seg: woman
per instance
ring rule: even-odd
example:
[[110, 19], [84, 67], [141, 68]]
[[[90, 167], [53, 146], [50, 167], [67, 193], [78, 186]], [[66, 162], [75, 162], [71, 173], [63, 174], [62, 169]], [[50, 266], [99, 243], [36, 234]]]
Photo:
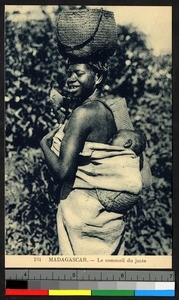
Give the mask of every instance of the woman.
[[107, 144], [117, 130], [114, 117], [111, 111], [103, 102], [99, 101], [99, 87], [104, 78], [105, 66], [102, 71], [102, 63], [98, 63], [99, 68], [94, 65], [74, 62], [70, 64], [67, 77], [66, 84], [69, 92], [75, 103], [75, 107], [70, 117], [60, 129], [61, 139], [60, 154], [59, 158], [51, 149], [51, 144], [53, 136], [57, 130], [52, 131], [43, 138], [41, 142], [41, 146], [50, 170], [62, 187], [59, 197], [60, 202], [58, 210], [57, 225], [58, 229], [60, 246], [62, 254], [81, 254], [85, 255], [96, 254], [123, 254], [123, 235], [124, 229], [123, 216], [119, 214], [111, 212], [107, 212], [97, 199], [88, 193], [84, 185], [79, 184], [75, 177], [79, 162], [79, 154], [85, 151], [85, 143], [100, 143]]
[[[99, 239], [98, 243], [94, 245], [90, 240], [91, 245], [91, 249], [86, 245], [84, 250], [80, 244], [76, 248], [76, 240], [79, 244], [79, 237], [73, 234], [81, 235], [81, 230], [85, 223], [95, 221], [93, 226], [100, 226], [99, 220], [96, 219], [99, 213], [103, 208], [99, 201], [90, 196], [80, 189], [73, 189], [73, 184], [79, 160], [79, 153], [83, 151], [86, 142], [102, 143], [107, 144], [117, 130], [112, 112], [102, 103], [98, 101], [99, 95], [99, 90], [98, 88], [104, 77], [102, 73], [96, 71], [87, 64], [81, 63], [72, 63], [69, 67], [66, 83], [69, 92], [73, 97], [75, 104], [75, 108], [72, 114], [61, 130], [63, 134], [60, 150], [60, 157], [57, 156], [50, 150], [52, 138], [55, 132], [53, 131], [42, 139], [41, 144], [47, 163], [53, 175], [62, 186], [58, 215], [58, 226], [60, 246], [62, 254], [112, 254], [106, 251], [104, 246]], [[65, 234], [71, 225], [72, 235], [69, 237], [70, 233]], [[87, 216], [89, 210], [92, 212]], [[61, 216], [64, 219], [62, 224]], [[91, 234], [95, 235], [92, 229]], [[121, 227], [121, 217], [120, 219], [120, 229]], [[91, 228], [87, 228], [89, 232]], [[101, 221], [104, 223], [105, 219]]]

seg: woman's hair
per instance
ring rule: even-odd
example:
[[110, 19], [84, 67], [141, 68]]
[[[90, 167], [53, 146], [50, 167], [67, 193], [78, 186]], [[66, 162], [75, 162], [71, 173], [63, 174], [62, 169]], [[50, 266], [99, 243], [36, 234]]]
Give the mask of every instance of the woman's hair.
[[94, 72], [98, 73], [101, 77], [102, 75], [102, 80], [100, 84], [99, 83], [99, 87], [101, 87], [106, 79], [108, 74], [108, 66], [106, 62], [99, 61], [94, 63], [93, 62], [89, 62], [88, 64]]

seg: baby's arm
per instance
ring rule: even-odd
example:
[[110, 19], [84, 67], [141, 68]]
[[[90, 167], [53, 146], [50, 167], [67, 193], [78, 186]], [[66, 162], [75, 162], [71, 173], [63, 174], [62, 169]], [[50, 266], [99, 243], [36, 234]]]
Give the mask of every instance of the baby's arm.
[[66, 118], [67, 118], [68, 113], [69, 113], [67, 105], [68, 100], [54, 88], [52, 88], [50, 92], [50, 102], [52, 106], [54, 113], [59, 123], [62, 124], [64, 123]]

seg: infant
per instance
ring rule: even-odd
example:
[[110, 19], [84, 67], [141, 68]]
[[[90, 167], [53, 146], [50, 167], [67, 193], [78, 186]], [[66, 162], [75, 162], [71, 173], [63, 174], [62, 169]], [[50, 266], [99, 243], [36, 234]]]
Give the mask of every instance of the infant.
[[110, 145], [123, 147], [125, 148], [129, 148], [137, 155], [135, 156], [140, 156], [145, 149], [146, 147], [146, 138], [144, 134], [141, 131], [137, 130], [122, 129], [117, 132], [109, 142]]
[[[97, 197], [100, 202], [105, 208], [107, 211], [112, 212], [121, 213], [125, 213], [135, 205], [138, 199], [138, 195], [126, 191], [120, 192], [105, 190], [100, 189], [96, 189], [96, 193]], [[143, 167], [143, 156], [142, 154], [146, 147], [146, 138], [144, 134], [142, 132], [138, 131], [124, 129], [118, 131], [109, 142], [110, 145], [115, 146], [121, 147], [127, 149], [127, 148], [131, 149], [134, 153], [134, 159], [138, 157], [139, 159], [139, 169], [140, 171]]]

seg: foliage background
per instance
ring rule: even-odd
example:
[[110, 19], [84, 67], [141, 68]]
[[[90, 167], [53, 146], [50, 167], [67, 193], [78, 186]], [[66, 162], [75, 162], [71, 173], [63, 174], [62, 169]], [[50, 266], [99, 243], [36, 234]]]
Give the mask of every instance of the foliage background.
[[[49, 89], [58, 82], [62, 86], [64, 79], [66, 64], [62, 57], [58, 53], [56, 46], [56, 37], [53, 19], [47, 12], [44, 6], [38, 6], [43, 16], [42, 20], [25, 18], [25, 20], [14, 21], [19, 14], [18, 10], [12, 14], [6, 13], [6, 35], [5, 39], [6, 47], [6, 93], [5, 97], [6, 109], [5, 121], [6, 125], [6, 167], [5, 190], [6, 198], [5, 202], [6, 220], [6, 253], [10, 255], [19, 254], [58, 254], [58, 244], [55, 217], [57, 208], [53, 198], [52, 191], [53, 182], [50, 174], [43, 160], [42, 154], [39, 148], [39, 141], [56, 122], [48, 101]], [[153, 177], [153, 186], [142, 194], [139, 203], [128, 214], [126, 218], [126, 250], [125, 254], [134, 255], [144, 254], [149, 255], [166, 255], [171, 254], [172, 240], [172, 144], [171, 55], [154, 56], [152, 50], [147, 48], [146, 36], [131, 25], [126, 26], [118, 26], [118, 47], [115, 55], [109, 61], [110, 71], [102, 93], [106, 96], [112, 95], [126, 97], [134, 126], [145, 132], [148, 140], [148, 146], [146, 154], [149, 159]], [[54, 12], [54, 16], [60, 11], [61, 7]]]

